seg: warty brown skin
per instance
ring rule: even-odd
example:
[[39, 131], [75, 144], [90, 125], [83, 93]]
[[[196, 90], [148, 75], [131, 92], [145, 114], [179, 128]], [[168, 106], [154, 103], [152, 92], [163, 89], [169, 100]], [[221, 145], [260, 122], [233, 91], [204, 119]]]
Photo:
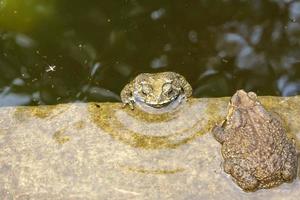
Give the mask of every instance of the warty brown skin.
[[233, 96], [230, 101], [228, 115], [222, 124], [213, 128], [212, 132], [216, 140], [222, 144], [221, 150], [224, 161], [223, 165], [224, 171], [232, 176], [234, 181], [245, 191], [255, 191], [259, 189], [275, 187], [285, 182], [291, 182], [296, 177], [297, 171], [297, 157], [295, 144], [294, 140], [288, 138], [285, 130], [280, 119], [266, 110], [257, 99], [256, 93], [251, 92], [247, 93], [242, 90], [238, 90]]

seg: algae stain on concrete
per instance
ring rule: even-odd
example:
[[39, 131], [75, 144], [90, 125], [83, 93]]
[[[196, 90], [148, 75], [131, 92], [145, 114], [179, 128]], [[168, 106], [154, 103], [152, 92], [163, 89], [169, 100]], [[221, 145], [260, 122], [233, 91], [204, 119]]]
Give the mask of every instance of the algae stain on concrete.
[[[117, 119], [115, 113], [120, 110], [123, 112], [129, 113], [128, 116], [131, 116], [138, 120], [149, 123], [162, 123], [162, 127], [166, 127], [163, 124], [171, 120], [175, 120], [180, 115], [179, 111], [167, 113], [159, 114], [154, 114], [146, 113], [137, 109], [133, 110], [133, 111], [127, 108], [122, 109], [120, 104], [108, 104], [104, 103], [100, 106], [94, 103], [90, 103], [88, 108], [92, 121], [100, 128], [107, 132], [114, 139], [131, 146], [136, 148], [149, 149], [173, 149], [190, 142], [207, 132], [207, 131], [211, 125], [208, 123], [199, 128], [199, 124], [197, 123], [191, 127], [188, 127], [184, 130], [171, 135], [147, 135], [147, 133], [140, 133], [129, 129]], [[194, 104], [198, 101], [194, 100]], [[199, 121], [200, 124], [204, 122]], [[173, 127], [167, 127], [171, 129]], [[204, 111], [200, 111], [204, 113]]]
[[64, 131], [65, 133], [65, 129], [61, 129], [63, 130], [56, 131], [53, 135], [53, 139], [58, 143], [61, 144], [65, 144], [65, 143], [70, 141], [71, 140], [70, 136], [66, 135], [65, 135]]
[[208, 119], [208, 121], [205, 132], [210, 132], [213, 127], [218, 124], [222, 123], [222, 122], [225, 118], [227, 113], [226, 113], [227, 111], [223, 113], [220, 112], [225, 109], [223, 108], [226, 106], [227, 106], [229, 98], [225, 97], [220, 99], [215, 99], [215, 101], [208, 101], [207, 106], [206, 113], [205, 111], [206, 116]]
[[[192, 140], [198, 136], [202, 135], [202, 133], [196, 133], [190, 137], [187, 138], [183, 140], [178, 141], [174, 140], [174, 138], [167, 136], [149, 136], [138, 133], [128, 130], [124, 127], [118, 122], [117, 121], [111, 122], [111, 124], [107, 121], [105, 120], [112, 120], [112, 118], [107, 116], [107, 118], [106, 119], [101, 117], [94, 116], [94, 122], [107, 132], [115, 139], [136, 148], [151, 149], [152, 149], [175, 148], [188, 142]], [[102, 119], [103, 121], [100, 120]]]
[[17, 110], [15, 112], [15, 116], [16, 118], [21, 120], [22, 122], [25, 118], [26, 120], [26, 117], [31, 116], [37, 117], [42, 119], [46, 118], [51, 115], [52, 112], [55, 108], [55, 106], [42, 106], [38, 107], [23, 107], [17, 108]]
[[85, 128], [85, 124], [86, 125], [84, 121], [82, 120], [75, 122], [73, 125], [75, 128], [79, 130]]
[[[206, 106], [201, 110], [191, 110], [192, 112], [187, 114], [194, 115], [201, 112], [202, 117], [198, 119], [198, 124], [193, 125], [182, 131], [182, 130], [171, 135], [158, 134], [154, 136], [143, 132], [139, 132], [129, 129], [121, 120], [116, 118], [116, 112], [120, 111], [124, 112], [129, 116], [137, 120], [146, 124], [157, 123], [162, 123], [162, 127], [166, 127], [167, 122], [178, 119], [178, 116], [182, 115], [181, 111], [179, 110], [172, 111], [167, 113], [157, 114], [146, 113], [138, 109], [133, 110], [133, 111], [128, 108], [123, 109], [120, 103], [113, 104], [105, 103], [100, 106], [98, 104], [90, 103], [88, 108], [92, 121], [100, 128], [109, 134], [115, 139], [136, 148], [151, 149], [176, 148], [192, 141], [206, 133], [210, 133], [211, 129], [217, 124], [220, 124], [225, 118], [227, 114], [227, 108], [230, 98], [225, 97], [223, 98], [214, 98], [214, 102], [210, 99], [191, 99], [183, 109], [188, 109], [193, 105], [198, 103]], [[291, 122], [291, 115], [285, 111], [291, 106], [295, 109], [290, 112], [300, 112], [300, 107], [294, 99], [290, 100], [287, 98], [278, 98], [276, 99], [268, 97], [259, 97], [259, 99], [268, 111], [273, 111], [278, 112], [285, 122], [286, 125], [288, 136], [296, 139], [298, 150], [300, 150], [300, 141], [296, 138], [296, 134], [295, 130], [289, 130], [290, 123], [296, 124], [295, 122]], [[185, 134], [189, 131], [193, 131], [193, 134]], [[280, 106], [273, 106], [278, 104], [280, 102]], [[168, 127], [167, 128], [172, 129], [172, 127]], [[283, 108], [285, 112], [282, 111]]]
[[[92, 119], [96, 125], [103, 129], [115, 139], [136, 148], [151, 149], [175, 148], [181, 145], [185, 144], [202, 133], [196, 133], [190, 137], [186, 138], [182, 140], [178, 140], [171, 136], [154, 136], [146, 135], [142, 133], [138, 133], [127, 129], [117, 119], [113, 114], [120, 108], [115, 105], [108, 105], [102, 104], [100, 108], [94, 105], [96, 104], [90, 104], [89, 109]], [[162, 117], [158, 117], [153, 121], [157, 121], [158, 118], [162, 119]], [[148, 118], [149, 117], [144, 117], [144, 119]], [[163, 118], [166, 116], [166, 114]], [[137, 115], [140, 116], [142, 115]], [[152, 118], [153, 120], [153, 115]]]
[[14, 114], [15, 118], [19, 120], [20, 121], [24, 121], [30, 117], [34, 117], [42, 119], [48, 118], [52, 118], [65, 111], [65, 110], [70, 106], [66, 104], [61, 104], [57, 105], [39, 106], [22, 106], [17, 108]]

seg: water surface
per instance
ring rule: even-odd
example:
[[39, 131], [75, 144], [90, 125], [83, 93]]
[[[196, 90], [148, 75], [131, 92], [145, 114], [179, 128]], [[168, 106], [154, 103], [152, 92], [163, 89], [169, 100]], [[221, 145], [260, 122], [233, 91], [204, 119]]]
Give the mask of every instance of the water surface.
[[91, 0], [87, 1], [73, 0], [30, 0], [26, 1], [10, 0], [0, 0], [0, 106], [53, 104], [78, 101], [119, 101], [119, 93], [123, 86], [138, 74], [142, 72], [175, 71], [184, 75], [193, 87], [195, 97], [209, 97], [230, 96], [239, 88], [255, 91], [260, 95], [292, 96], [300, 93], [300, 1], [282, 0], [262, 0], [246, 1], [218, 0], [160, 1], [156, 0], [148, 1], [126, 0], [115, 1], [105, 0]]

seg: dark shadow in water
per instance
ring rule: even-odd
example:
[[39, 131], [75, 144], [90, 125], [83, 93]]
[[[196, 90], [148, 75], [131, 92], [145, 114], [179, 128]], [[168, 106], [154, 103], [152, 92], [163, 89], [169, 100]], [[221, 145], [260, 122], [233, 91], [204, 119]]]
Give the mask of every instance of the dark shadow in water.
[[175, 71], [184, 75], [193, 87], [195, 97], [232, 95], [239, 88], [255, 91], [260, 95], [281, 95], [286, 96], [300, 94], [300, 2], [295, 1], [271, 0], [239, 1], [171, 1], [138, 1], [134, 0], [114, 1], [104, 1], [92, 0], [88, 2], [63, 0], [57, 1], [53, 0], [46, 3], [33, 0], [31, 5], [19, 3], [0, 6], [0, 106], [52, 104], [76, 101], [119, 101], [118, 95], [124, 85], [140, 72]]

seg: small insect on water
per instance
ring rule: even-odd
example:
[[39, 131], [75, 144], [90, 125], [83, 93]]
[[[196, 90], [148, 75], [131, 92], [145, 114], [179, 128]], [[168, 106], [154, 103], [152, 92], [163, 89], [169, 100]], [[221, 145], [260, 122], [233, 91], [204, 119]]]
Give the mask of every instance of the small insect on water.
[[169, 105], [176, 100], [183, 97], [186, 98], [190, 97], [192, 94], [192, 88], [191, 86], [182, 75], [174, 72], [162, 72], [160, 73], [144, 73], [140, 74], [123, 88], [121, 92], [121, 98], [124, 106], [129, 105], [133, 110], [136, 103], [145, 105], [150, 107], [159, 109]]
[[46, 72], [55, 71], [56, 66], [54, 65], [48, 65], [48, 69], [47, 67]]

